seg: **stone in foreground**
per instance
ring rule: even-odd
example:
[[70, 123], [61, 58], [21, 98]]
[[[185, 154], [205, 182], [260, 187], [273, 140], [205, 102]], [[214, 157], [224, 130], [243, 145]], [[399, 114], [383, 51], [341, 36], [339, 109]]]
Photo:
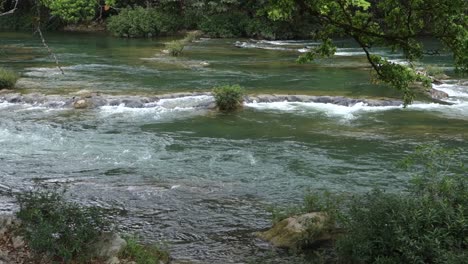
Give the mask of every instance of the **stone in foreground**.
[[256, 233], [260, 238], [269, 242], [276, 247], [288, 249], [296, 249], [308, 246], [317, 246], [332, 239], [332, 235], [329, 218], [324, 212], [313, 212], [302, 215], [289, 217], [277, 223], [270, 229], [264, 232]]

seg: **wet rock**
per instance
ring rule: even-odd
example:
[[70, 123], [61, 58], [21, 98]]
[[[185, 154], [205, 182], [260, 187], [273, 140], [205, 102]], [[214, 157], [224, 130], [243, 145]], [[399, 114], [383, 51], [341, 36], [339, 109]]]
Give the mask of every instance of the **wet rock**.
[[84, 99], [80, 99], [78, 100], [73, 103], [73, 107], [76, 109], [83, 109], [90, 108], [91, 106], [90, 102], [88, 100]]
[[314, 212], [302, 215], [290, 217], [279, 222], [270, 229], [266, 231], [257, 234], [259, 237], [269, 242], [276, 247], [290, 249], [296, 249], [304, 246], [304, 240], [307, 238], [308, 245], [318, 245], [332, 239], [333, 237], [330, 227], [329, 218], [324, 212]]
[[276, 102], [277, 100], [276, 96], [274, 95], [258, 95], [257, 98], [258, 98], [258, 102]]
[[126, 107], [135, 108], [143, 108], [144, 104], [139, 101], [135, 100], [123, 100], [122, 102], [124, 103]]
[[118, 234], [114, 233], [106, 233], [101, 236], [101, 237], [98, 242], [94, 245], [96, 256], [101, 257], [106, 259], [110, 259], [117, 256], [126, 246], [127, 244], [125, 240], [121, 238]]
[[442, 91], [438, 90], [434, 88], [431, 88], [428, 93], [431, 97], [431, 98], [436, 99], [445, 99], [449, 97], [450, 96], [446, 93]]
[[90, 99], [88, 100], [91, 102], [91, 106], [94, 107], [100, 107], [108, 104], [108, 102], [105, 98], [98, 96], [100, 97], [93, 97]]
[[114, 100], [109, 101], [109, 105], [112, 106], [117, 106], [121, 104], [121, 101], [117, 99], [112, 99]]

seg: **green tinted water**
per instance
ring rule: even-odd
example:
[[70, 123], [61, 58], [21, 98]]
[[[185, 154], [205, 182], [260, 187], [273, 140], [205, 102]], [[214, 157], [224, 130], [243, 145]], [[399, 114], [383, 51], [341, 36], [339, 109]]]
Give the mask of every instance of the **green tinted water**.
[[[468, 149], [468, 88], [454, 79], [441, 88], [451, 95], [452, 107], [420, 102], [406, 109], [399, 107], [371, 107], [359, 104], [350, 107], [312, 103], [254, 103], [246, 105], [244, 110], [233, 114], [222, 114], [208, 110], [191, 108], [187, 102], [198, 98], [175, 99], [156, 106], [138, 109], [119, 106], [110, 106], [89, 110], [52, 109], [39, 105], [0, 103], [0, 183], [15, 188], [27, 188], [36, 181], [67, 182], [74, 197], [84, 203], [120, 209], [119, 222], [124, 230], [142, 235], [148, 241], [167, 241], [174, 256], [179, 259], [197, 260], [202, 263], [255, 262], [270, 251], [269, 247], [254, 237], [252, 233], [270, 226], [268, 206], [298, 203], [307, 190], [328, 190], [353, 193], [364, 192], [376, 187], [398, 192], [407, 183], [408, 175], [394, 164], [421, 143], [435, 143]], [[48, 43], [56, 52], [66, 75], [61, 75], [36, 38], [28, 34], [0, 33], [0, 65], [21, 72], [20, 91], [65, 94], [83, 89], [120, 94], [151, 94], [185, 91], [206, 91], [215, 85], [240, 83], [251, 93], [318, 94], [357, 97], [398, 97], [397, 93], [385, 87], [370, 84], [365, 59], [344, 40], [337, 57], [309, 65], [298, 65], [294, 61], [308, 42], [284, 42], [276, 43], [245, 41], [255, 46], [242, 48], [235, 47], [236, 40], [204, 40], [191, 44], [180, 59], [161, 55], [165, 40], [127, 40], [98, 35], [74, 34], [57, 34], [47, 36]], [[429, 62], [444, 66], [449, 62], [449, 56], [432, 57]], [[282, 254], [273, 257], [282, 263], [296, 263], [294, 259]], [[2, 197], [2, 210], [8, 211], [14, 208], [12, 201]], [[397, 59], [399, 55], [377, 50], [392, 59]]]

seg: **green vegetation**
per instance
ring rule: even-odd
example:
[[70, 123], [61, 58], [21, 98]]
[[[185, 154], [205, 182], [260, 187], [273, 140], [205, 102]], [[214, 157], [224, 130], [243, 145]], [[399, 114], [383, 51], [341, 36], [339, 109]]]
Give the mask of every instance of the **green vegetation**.
[[[114, 0], [103, 1], [85, 0], [63, 0], [57, 1], [43, 0], [39, 3], [45, 11], [41, 21], [54, 21], [48, 17], [57, 17], [65, 22], [78, 22], [109, 17], [108, 29], [116, 36], [127, 37], [150, 37], [173, 33], [183, 29], [187, 30], [200, 29], [206, 34], [213, 37], [242, 37], [273, 38], [311, 38], [322, 41], [321, 45], [300, 57], [299, 62], [307, 62], [322, 57], [332, 56], [337, 51], [332, 39], [338, 37], [352, 38], [365, 52], [367, 59], [375, 74], [375, 80], [385, 83], [401, 91], [405, 104], [411, 103], [414, 99], [415, 90], [413, 84], [422, 82], [426, 87], [430, 87], [430, 79], [417, 72], [411, 62], [420, 59], [426, 54], [420, 36], [430, 36], [440, 41], [444, 48], [452, 52], [457, 72], [468, 73], [468, 18], [466, 14], [468, 2], [464, 0], [435, 0], [406, 2], [389, 0], [382, 1], [370, 0], [269, 0], [253, 1], [229, 0], [216, 1], [206, 0], [183, 1], [179, 0], [144, 1]], [[374, 46], [385, 47], [404, 53], [405, 59], [410, 62], [409, 66], [399, 65], [373, 53]], [[18, 13], [25, 11], [30, 15], [36, 2], [29, 0], [24, 0]], [[181, 52], [181, 43], [172, 43], [175, 55]], [[11, 1], [3, 1], [3, 11], [11, 7]]]
[[9, 88], [14, 88], [15, 85], [19, 77], [16, 73], [10, 70], [3, 68], [0, 67], [0, 89]]
[[141, 7], [137, 7], [135, 8], [125, 8], [120, 11], [119, 15], [110, 17], [107, 25], [109, 30], [116, 36], [123, 37], [154, 37], [159, 35], [163, 35], [176, 32], [182, 26], [177, 17], [168, 14], [156, 9], [145, 8]]
[[213, 94], [215, 98], [216, 104], [219, 110], [228, 112], [229, 111], [233, 111], [238, 109], [242, 107], [244, 93], [244, 89], [238, 85], [224, 85], [226, 86], [221, 86], [213, 89]]
[[166, 44], [166, 47], [169, 52], [170, 55], [174, 56], [178, 56], [182, 54], [184, 47], [185, 49], [185, 43], [182, 41], [184, 40], [173, 40], [175, 41], [171, 41]]
[[85, 207], [73, 202], [66, 201], [64, 197], [64, 190], [61, 191], [56, 188], [46, 188], [44, 189], [38, 189], [19, 194], [17, 198], [20, 208], [16, 216], [22, 221], [20, 231], [25, 238], [30, 248], [37, 254], [44, 254], [52, 259], [68, 263], [74, 261], [85, 262], [93, 258], [91, 245], [96, 242], [103, 231], [109, 229], [109, 223], [106, 219], [102, 210], [96, 207]]
[[[322, 211], [334, 216], [334, 225], [342, 230], [343, 235], [339, 236], [334, 247], [335, 253], [329, 254], [329, 261], [343, 263], [464, 263], [468, 256], [466, 250], [468, 243], [468, 223], [466, 217], [468, 213], [468, 182], [466, 170], [460, 162], [457, 152], [452, 150], [446, 150], [440, 147], [419, 147], [416, 152], [404, 161], [404, 165], [408, 168], [415, 168], [415, 174], [406, 192], [402, 193], [388, 193], [381, 190], [375, 190], [367, 194], [353, 197], [346, 202], [342, 199], [338, 200], [329, 195], [319, 199], [315, 196], [307, 196], [304, 205], [289, 212], [293, 214]], [[278, 221], [278, 213], [274, 213], [274, 221]], [[280, 219], [288, 216], [281, 214]], [[303, 237], [306, 242], [308, 237]]]
[[167, 251], [163, 250], [156, 246], [145, 246], [141, 245], [137, 242], [135, 238], [130, 237], [126, 238], [127, 244], [126, 248], [120, 253], [119, 257], [127, 260], [134, 261], [138, 264], [158, 264], [162, 262], [165, 263], [169, 263], [169, 259], [170, 259], [169, 255]]
[[429, 65], [425, 67], [425, 70], [428, 76], [431, 76], [437, 79], [446, 79], [447, 77], [447, 76], [444, 71], [443, 68], [435, 66], [436, 65]]
[[180, 40], [176, 40], [166, 43], [166, 47], [169, 54], [173, 56], [177, 56], [181, 55], [186, 45], [195, 40], [199, 38], [201, 33], [198, 31], [191, 31], [193, 32], [188, 32], [184, 38]]
[[371, 53], [373, 46], [384, 46], [403, 53], [406, 59], [410, 62], [422, 58], [425, 52], [419, 36], [430, 36], [439, 40], [444, 47], [452, 52], [456, 68], [463, 73], [468, 72], [468, 18], [465, 13], [468, 8], [468, 2], [463, 0], [443, 1], [438, 0], [418, 1], [400, 1], [386, 0], [382, 1], [368, 0], [322, 0], [310, 1], [288, 0], [273, 0], [268, 8], [268, 14], [271, 19], [282, 21], [291, 21], [298, 15], [308, 14], [316, 18], [315, 25], [318, 29], [313, 34], [313, 39], [322, 40], [322, 44], [300, 58], [301, 62], [313, 61], [315, 58], [332, 56], [335, 52], [336, 48], [331, 39], [340, 36], [352, 38], [363, 50], [378, 80], [389, 84], [403, 93], [405, 105], [411, 103], [415, 97], [410, 85], [415, 82], [422, 82], [428, 87], [430, 82], [425, 76], [417, 74], [412, 64], [405, 66], [393, 63], [382, 57]]

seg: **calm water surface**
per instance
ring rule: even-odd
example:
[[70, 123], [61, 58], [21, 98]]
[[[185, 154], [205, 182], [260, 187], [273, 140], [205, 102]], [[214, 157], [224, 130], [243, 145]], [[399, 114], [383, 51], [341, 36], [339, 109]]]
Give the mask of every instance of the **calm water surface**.
[[[454, 78], [438, 88], [449, 93], [452, 106], [418, 102], [406, 109], [399, 107], [371, 107], [359, 104], [350, 107], [313, 103], [248, 103], [244, 110], [233, 114], [223, 114], [212, 111], [191, 108], [190, 101], [204, 100], [203, 96], [169, 100], [163, 104], [151, 108], [137, 109], [120, 106], [107, 106], [91, 110], [52, 109], [37, 105], [0, 103], [0, 184], [20, 189], [28, 188], [36, 182], [66, 182], [73, 198], [88, 204], [117, 208], [119, 222], [123, 230], [139, 234], [147, 242], [166, 241], [174, 257], [201, 263], [255, 263], [266, 255], [272, 256], [271, 249], [264, 243], [255, 239], [253, 233], [270, 226], [268, 207], [298, 203], [306, 191], [327, 190], [354, 193], [361, 193], [377, 187], [397, 192], [406, 185], [408, 175], [394, 164], [421, 143], [436, 143], [459, 147], [468, 153], [468, 87], [461, 84], [467, 81]], [[60, 74], [38, 40], [29, 34], [0, 33], [0, 66], [11, 68], [22, 73], [18, 85], [23, 92], [38, 92], [50, 94], [68, 94], [84, 89], [116, 94], [155, 94], [184, 91], [206, 91], [219, 84], [241, 84], [250, 93], [266, 93], [336, 95], [355, 97], [399, 97], [398, 93], [386, 87], [369, 84], [369, 71], [362, 54], [346, 41], [340, 42], [337, 57], [314, 64], [300, 65], [294, 63], [302, 48], [315, 43], [305, 41], [293, 42], [273, 42], [245, 40], [216, 40], [204, 39], [187, 47], [182, 57], [175, 58], [160, 54], [166, 40], [126, 40], [97, 35], [77, 34], [57, 34], [47, 36], [48, 42], [57, 54], [66, 75]], [[423, 62], [439, 65], [451, 73], [450, 58], [447, 54], [429, 58]], [[273, 254], [273, 263], [293, 263], [297, 261], [283, 254]], [[2, 211], [14, 210], [13, 201], [0, 197]], [[397, 62], [401, 62], [399, 55], [379, 49], [375, 51]], [[235, 41], [245, 42], [243, 49], [235, 47]]]

